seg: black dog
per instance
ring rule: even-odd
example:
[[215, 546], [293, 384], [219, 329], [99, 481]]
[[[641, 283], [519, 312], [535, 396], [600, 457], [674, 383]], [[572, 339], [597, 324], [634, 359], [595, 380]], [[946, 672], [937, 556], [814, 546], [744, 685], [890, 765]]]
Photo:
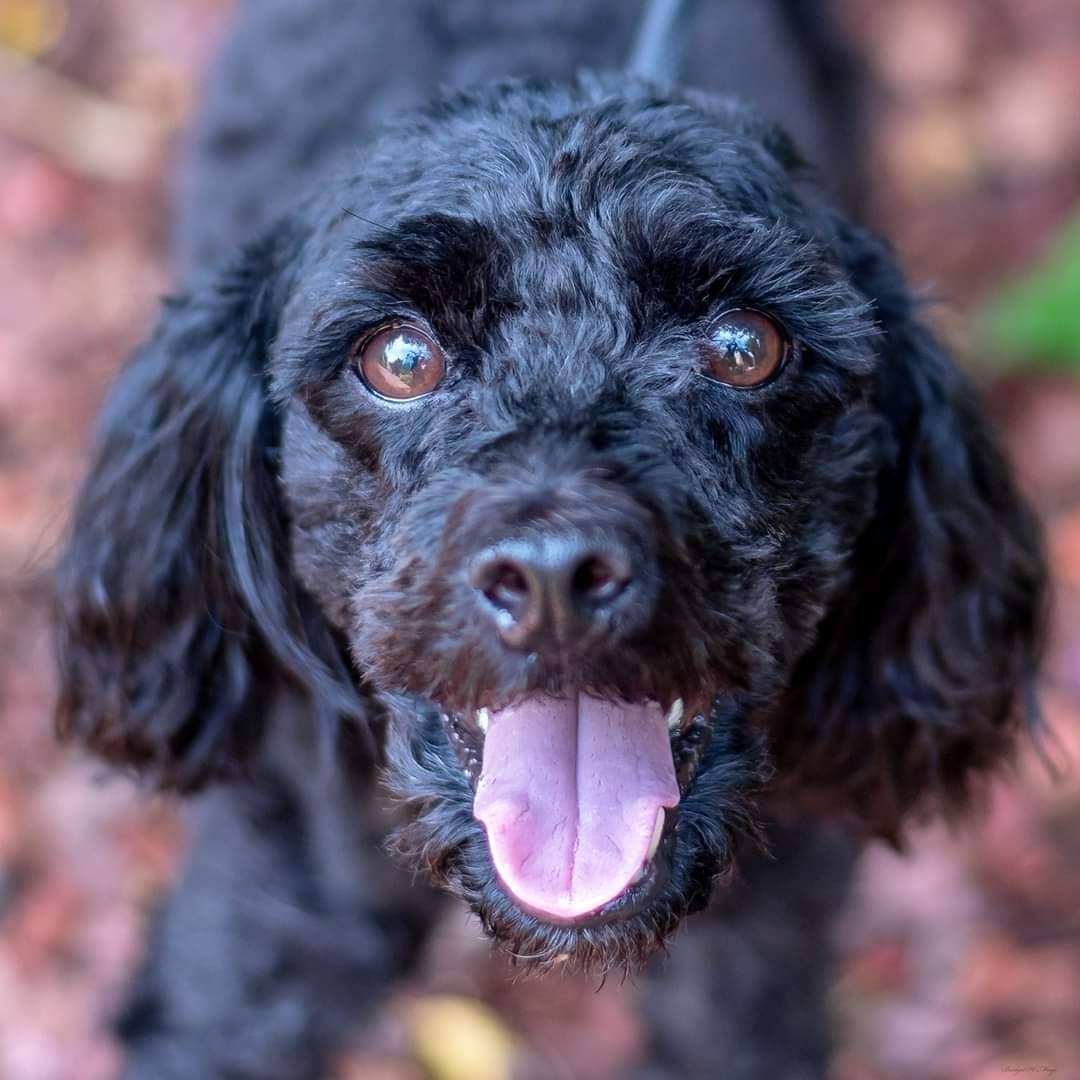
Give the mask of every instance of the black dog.
[[[825, 1070], [824, 926], [842, 896], [852, 854], [828, 823], [895, 838], [913, 812], [962, 806], [976, 778], [1006, 757], [1022, 727], [1038, 650], [1044, 575], [1038, 534], [965, 380], [920, 323], [887, 249], [826, 204], [788, 139], [742, 104], [620, 76], [569, 75], [573, 63], [618, 64], [637, 14], [621, 4], [397, 5], [391, 14], [341, 0], [252, 4], [221, 66], [192, 158], [180, 247], [197, 271], [114, 389], [60, 576], [61, 725], [109, 759], [183, 791], [205, 788], [196, 843], [122, 1025], [135, 1077], [317, 1078], [347, 1025], [408, 966], [438, 910], [437, 893], [414, 887], [380, 855], [388, 829], [407, 863], [470, 904], [494, 942], [526, 964], [638, 968], [723, 881], [714, 911], [694, 927], [698, 945], [655, 974], [651, 1075], [814, 1076]], [[687, 70], [702, 83], [727, 62], [792, 87], [809, 141], [838, 164], [838, 132], [814, 120], [837, 87], [800, 4], [746, 4], [701, 16]], [[458, 82], [513, 67], [565, 76], [567, 81], [489, 83], [389, 123], [333, 182], [277, 217], [371, 119], [439, 79]], [[208, 270], [220, 250], [248, 236], [240, 257]], [[374, 780], [381, 767], [396, 799], [388, 810]]]

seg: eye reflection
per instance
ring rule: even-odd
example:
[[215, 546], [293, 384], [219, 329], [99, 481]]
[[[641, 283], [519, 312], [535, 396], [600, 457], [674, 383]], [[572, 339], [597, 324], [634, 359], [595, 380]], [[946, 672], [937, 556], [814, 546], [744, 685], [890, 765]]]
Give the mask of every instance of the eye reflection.
[[415, 337], [398, 334], [387, 341], [382, 350], [382, 355], [379, 362], [386, 375], [397, 380], [403, 388], [410, 391], [423, 381], [424, 373], [431, 360], [431, 350], [428, 344]]
[[445, 358], [441, 349], [427, 332], [418, 326], [407, 324], [388, 327], [365, 339], [359, 346], [359, 371], [367, 387], [378, 395], [391, 400], [409, 400], [428, 394], [439, 385], [445, 372]]
[[727, 368], [734, 374], [751, 375], [759, 364], [764, 345], [761, 333], [753, 328], [729, 323], [719, 328], [713, 335], [713, 343]]

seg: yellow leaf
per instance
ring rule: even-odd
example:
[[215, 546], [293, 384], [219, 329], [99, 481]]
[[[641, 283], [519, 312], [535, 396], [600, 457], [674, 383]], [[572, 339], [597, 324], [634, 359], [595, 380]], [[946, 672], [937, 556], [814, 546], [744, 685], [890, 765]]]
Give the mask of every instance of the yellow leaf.
[[66, 22], [66, 7], [62, 0], [4, 0], [0, 5], [0, 45], [27, 56], [36, 57], [52, 47], [61, 36]]
[[458, 996], [444, 995], [421, 999], [410, 1009], [410, 1029], [414, 1051], [418, 1059], [435, 1080], [509, 1080], [516, 1049], [516, 1040], [494, 1012], [476, 1000]]

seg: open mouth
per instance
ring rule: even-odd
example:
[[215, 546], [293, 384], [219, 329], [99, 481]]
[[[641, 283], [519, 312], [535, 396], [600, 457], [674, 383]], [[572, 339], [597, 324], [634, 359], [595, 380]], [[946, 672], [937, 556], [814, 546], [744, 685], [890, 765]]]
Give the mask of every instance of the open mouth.
[[681, 698], [664, 707], [657, 702], [625, 703], [579, 693], [561, 698], [535, 693], [500, 709], [481, 708], [468, 715], [442, 713], [444, 726], [475, 792], [473, 814], [485, 829], [494, 867], [505, 891], [524, 909], [546, 921], [579, 923], [599, 920], [642, 905], [661, 882], [665, 840], [675, 829], [679, 802], [692, 782], [708, 740], [710, 707], [688, 708]]

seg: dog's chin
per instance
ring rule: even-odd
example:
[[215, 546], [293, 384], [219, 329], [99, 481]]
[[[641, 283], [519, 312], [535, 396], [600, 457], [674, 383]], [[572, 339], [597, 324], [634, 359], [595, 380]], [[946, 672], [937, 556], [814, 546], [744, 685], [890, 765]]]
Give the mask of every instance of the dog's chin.
[[[606, 888], [581, 901], [566, 891], [535, 888], [506, 852], [513, 851], [514, 833], [507, 840], [506, 828], [518, 828], [517, 842], [531, 834], [514, 823], [524, 804], [513, 804], [508, 827], [498, 784], [485, 777], [485, 749], [493, 759], [501, 748], [487, 743], [494, 724], [514, 722], [482, 709], [463, 716], [412, 696], [386, 695], [390, 716], [387, 746], [387, 787], [404, 805], [404, 821], [392, 836], [392, 848], [401, 859], [468, 903], [495, 944], [519, 963], [534, 969], [562, 965], [592, 972], [638, 968], [667, 941], [685, 917], [706, 904], [716, 883], [731, 873], [737, 852], [748, 843], [761, 843], [751, 804], [766, 771], [763, 743], [737, 724], [733, 702], [719, 696], [696, 711], [679, 698], [662, 708], [664, 739], [670, 759], [663, 774], [671, 777], [673, 791], [665, 798], [662, 778], [635, 800], [656, 816], [653, 827], [617, 847], [628, 850], [610, 873]], [[543, 795], [544, 763], [535, 756], [526, 765], [538, 775], [536, 795]], [[559, 860], [559, 850], [523, 854], [521, 862]], [[580, 860], [580, 836], [563, 840]]]

